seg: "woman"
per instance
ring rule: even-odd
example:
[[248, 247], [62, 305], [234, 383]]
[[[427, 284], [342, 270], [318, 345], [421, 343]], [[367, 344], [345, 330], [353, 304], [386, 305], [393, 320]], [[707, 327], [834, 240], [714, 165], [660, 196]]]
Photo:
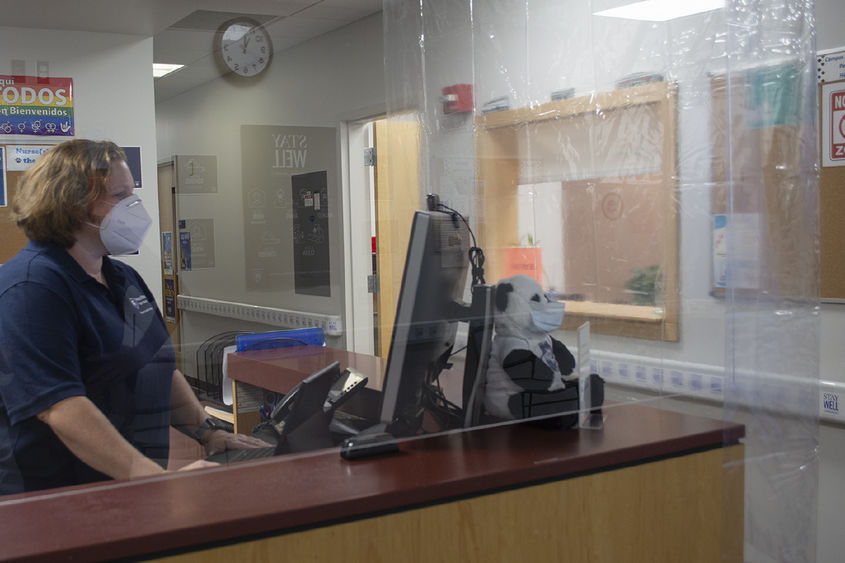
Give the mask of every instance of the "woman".
[[[58, 145], [40, 157], [22, 178], [12, 208], [14, 219], [30, 240], [26, 247], [0, 269], [0, 493], [6, 494], [118, 478], [130, 478], [165, 472], [169, 449], [169, 428], [171, 424], [204, 442], [208, 454], [223, 450], [268, 445], [254, 438], [215, 430], [181, 373], [175, 367], [174, 354], [164, 322], [145, 283], [133, 268], [108, 256], [136, 252], [152, 221], [134, 192], [134, 182], [122, 150], [115, 143], [73, 140]], [[186, 468], [210, 465], [199, 460]]]

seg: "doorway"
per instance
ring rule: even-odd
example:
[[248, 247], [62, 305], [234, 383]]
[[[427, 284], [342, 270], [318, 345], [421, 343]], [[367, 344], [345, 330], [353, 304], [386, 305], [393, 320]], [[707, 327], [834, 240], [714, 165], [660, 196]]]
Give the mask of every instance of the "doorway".
[[388, 120], [380, 116], [346, 123], [344, 161], [345, 184], [344, 211], [346, 278], [346, 308], [348, 348], [354, 352], [377, 355], [386, 359], [389, 349], [413, 213], [421, 204], [419, 185], [419, 127], [417, 119]]
[[374, 141], [374, 123], [385, 118], [381, 116], [346, 123], [344, 159], [345, 190], [344, 201], [345, 259], [347, 263], [346, 288], [347, 347], [354, 352], [378, 356], [378, 337], [379, 333], [376, 243], [376, 172], [372, 156], [375, 152]]

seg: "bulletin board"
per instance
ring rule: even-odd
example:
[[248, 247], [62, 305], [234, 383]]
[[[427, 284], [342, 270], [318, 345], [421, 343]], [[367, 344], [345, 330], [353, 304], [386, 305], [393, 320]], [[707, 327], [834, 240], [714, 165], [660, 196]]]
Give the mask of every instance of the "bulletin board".
[[[724, 74], [711, 76], [712, 116], [712, 142], [713, 284], [711, 292], [714, 296], [725, 296], [726, 282], [720, 279], [718, 238], [724, 221], [729, 221], [728, 230], [738, 235], [733, 250], [731, 292], [736, 295], [758, 295], [762, 292], [799, 297], [817, 294], [820, 271], [832, 268], [831, 256], [818, 256], [816, 238], [806, 235], [817, 231], [817, 199], [802, 189], [803, 177], [800, 173], [807, 125], [801, 118], [802, 91], [802, 68], [794, 62], [737, 71], [729, 78]], [[737, 111], [728, 111], [728, 105], [735, 105]]]
[[[11, 218], [11, 203], [14, 199], [19, 181], [24, 172], [22, 171], [6, 171], [6, 163], [4, 158], [3, 167], [3, 171], [5, 174], [5, 189], [6, 187], [4, 206], [0, 207], [0, 265], [11, 259], [17, 252], [25, 246], [28, 240], [21, 229], [18, 228]], [[7, 157], [8, 155], [8, 150], [4, 150]], [[0, 145], [5, 149], [6, 145]]]
[[824, 85], [840, 85], [845, 87], [845, 80], [819, 84], [819, 139], [821, 150], [822, 164], [820, 168], [819, 196], [820, 250], [821, 256], [820, 297], [824, 300], [845, 301], [845, 217], [845, 166], [833, 166], [825, 165], [824, 153], [823, 130], [831, 116], [823, 116], [822, 90]]

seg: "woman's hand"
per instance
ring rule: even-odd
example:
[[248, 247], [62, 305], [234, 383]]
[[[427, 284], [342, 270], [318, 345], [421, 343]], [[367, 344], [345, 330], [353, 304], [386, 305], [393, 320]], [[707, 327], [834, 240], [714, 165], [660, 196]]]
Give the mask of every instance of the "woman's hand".
[[177, 471], [189, 471], [199, 469], [215, 467], [220, 467], [221, 465], [217, 463], [205, 460], [198, 460], [193, 462], [178, 469]]
[[274, 447], [274, 445], [254, 437], [242, 434], [230, 433], [223, 430], [215, 430], [207, 434], [208, 438], [204, 443], [207, 455], [211, 455], [217, 453], [227, 450], [254, 448]]

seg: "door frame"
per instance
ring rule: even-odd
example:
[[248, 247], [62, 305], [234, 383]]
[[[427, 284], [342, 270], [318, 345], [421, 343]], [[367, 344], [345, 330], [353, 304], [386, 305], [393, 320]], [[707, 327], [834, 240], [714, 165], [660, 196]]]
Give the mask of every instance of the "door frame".
[[385, 119], [383, 114], [344, 121], [340, 123], [342, 200], [344, 255], [344, 312], [347, 349], [359, 353], [372, 355], [375, 351], [373, 294], [369, 293], [367, 280], [372, 271], [371, 234], [374, 230], [371, 217], [370, 192], [373, 170], [363, 165], [364, 149], [372, 146], [372, 134], [367, 132], [369, 124], [376, 120]]

